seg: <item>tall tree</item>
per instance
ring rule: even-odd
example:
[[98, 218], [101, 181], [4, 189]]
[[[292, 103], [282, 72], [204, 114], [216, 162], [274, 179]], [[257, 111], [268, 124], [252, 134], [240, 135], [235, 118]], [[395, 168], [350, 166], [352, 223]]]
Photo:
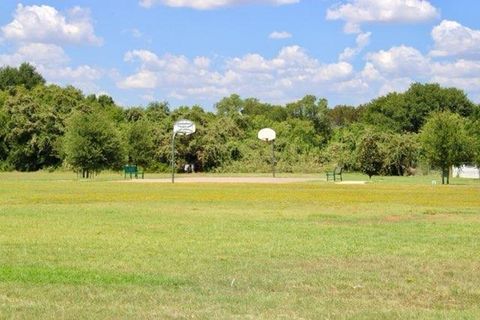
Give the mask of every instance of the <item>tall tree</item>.
[[330, 139], [332, 131], [331, 120], [328, 116], [328, 103], [326, 99], [319, 99], [312, 95], [308, 95], [303, 98], [293, 103], [287, 104], [286, 108], [287, 112], [290, 117], [305, 120], [311, 121], [315, 129], [316, 134], [321, 136], [323, 144]]
[[457, 114], [447, 111], [433, 113], [422, 129], [420, 135], [420, 139], [422, 146], [423, 154], [431, 165], [440, 168], [442, 173], [442, 184], [449, 183], [449, 175], [451, 166], [459, 166], [471, 160], [473, 154], [472, 141], [465, 128], [465, 120]]
[[382, 151], [380, 142], [381, 138], [379, 134], [368, 129], [364, 134], [361, 139], [357, 148], [357, 157], [361, 171], [369, 176], [369, 178], [380, 173], [383, 167], [384, 161], [384, 152]]
[[42, 75], [39, 74], [33, 66], [28, 63], [23, 63], [17, 68], [7, 66], [0, 68], [0, 90], [3, 90], [9, 87], [13, 87], [21, 85], [28, 89], [31, 89], [38, 85], [42, 85], [45, 84], [45, 80]]
[[38, 91], [27, 91], [25, 88], [19, 87], [15, 90], [15, 94], [9, 97], [5, 104], [5, 111], [7, 118], [6, 123], [7, 131], [5, 139], [9, 150], [8, 161], [15, 169], [22, 171], [34, 171], [46, 167], [54, 167], [60, 165], [61, 161], [60, 153], [57, 147], [58, 138], [63, 134], [62, 121], [60, 113], [51, 108], [49, 104], [43, 103], [37, 94], [40, 91], [44, 91], [46, 87], [38, 87], [42, 89]]
[[426, 84], [414, 83], [405, 93], [391, 93], [385, 96], [373, 100], [361, 109], [363, 109], [362, 117], [364, 121], [372, 125], [379, 126], [401, 132], [407, 131], [417, 133], [423, 125], [430, 114], [436, 111], [449, 111], [465, 117], [469, 116], [474, 112], [475, 106], [468, 98], [463, 91], [455, 88], [444, 88], [437, 84]]
[[76, 111], [69, 120], [67, 130], [65, 134], [63, 147], [67, 163], [77, 170], [81, 170], [83, 177], [88, 177], [93, 173], [109, 168], [119, 168], [125, 160], [123, 147], [119, 132], [113, 125], [113, 121], [109, 118], [100, 110], [93, 108], [86, 107], [81, 111]]

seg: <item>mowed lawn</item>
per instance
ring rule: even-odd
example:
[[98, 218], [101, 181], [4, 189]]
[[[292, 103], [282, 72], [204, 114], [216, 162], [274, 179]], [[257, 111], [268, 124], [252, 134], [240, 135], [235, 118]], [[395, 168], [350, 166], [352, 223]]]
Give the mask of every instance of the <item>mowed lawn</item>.
[[76, 180], [73, 174], [8, 174], [0, 174], [0, 319], [480, 319], [480, 181], [455, 181], [451, 186], [430, 185], [431, 178], [388, 178], [365, 185], [337, 185], [323, 181], [282, 185], [246, 184], [139, 184], [110, 181], [120, 176], [102, 177], [87, 181]]

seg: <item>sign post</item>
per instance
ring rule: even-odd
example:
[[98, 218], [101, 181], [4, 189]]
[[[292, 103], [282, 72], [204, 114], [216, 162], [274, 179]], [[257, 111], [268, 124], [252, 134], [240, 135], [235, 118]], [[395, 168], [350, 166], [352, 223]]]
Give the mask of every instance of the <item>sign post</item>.
[[172, 164], [171, 162], [172, 168], [172, 183], [174, 183], [175, 175], [175, 139], [176, 135], [189, 135], [195, 132], [196, 130], [195, 124], [191, 121], [189, 120], [183, 119], [176, 122], [175, 122], [173, 130], [172, 141]]
[[258, 137], [259, 139], [268, 143], [271, 143], [272, 147], [272, 158], [271, 156], [272, 172], [274, 179], [275, 177], [275, 161], [276, 163], [275, 157], [275, 153], [274, 149], [275, 145], [274, 144], [276, 137], [276, 133], [273, 129], [267, 128], [263, 128], [265, 129], [261, 129], [258, 133]]

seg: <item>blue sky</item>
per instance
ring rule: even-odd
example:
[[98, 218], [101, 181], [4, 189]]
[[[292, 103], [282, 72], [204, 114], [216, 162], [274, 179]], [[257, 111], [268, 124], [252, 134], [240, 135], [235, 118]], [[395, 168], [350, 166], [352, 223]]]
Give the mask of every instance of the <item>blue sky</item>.
[[445, 86], [454, 86], [465, 90], [472, 100], [480, 103], [480, 2], [472, 0], [381, 0], [140, 0], [118, 1], [109, 0], [21, 1], [2, 0], [0, 4], [0, 65], [17, 65], [24, 61], [34, 64], [50, 83], [75, 85], [86, 93], [109, 94], [120, 104], [127, 106], [145, 105], [151, 100], [168, 101], [173, 106], [199, 104], [210, 111], [220, 98], [236, 92], [243, 97], [256, 97], [270, 103], [286, 103], [310, 94], [328, 98], [331, 107], [337, 104], [359, 104], [392, 91], [403, 91], [413, 82], [437, 82]]

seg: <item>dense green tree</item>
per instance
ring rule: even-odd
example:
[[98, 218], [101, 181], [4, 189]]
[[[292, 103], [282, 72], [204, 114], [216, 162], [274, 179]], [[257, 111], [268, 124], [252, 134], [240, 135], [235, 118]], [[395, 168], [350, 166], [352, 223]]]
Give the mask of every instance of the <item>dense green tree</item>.
[[315, 133], [321, 137], [321, 141], [325, 143], [329, 140], [332, 132], [332, 127], [330, 118], [328, 116], [328, 103], [326, 99], [318, 99], [312, 95], [308, 95], [303, 98], [286, 106], [287, 113], [290, 117], [305, 120], [311, 121], [315, 129]]
[[474, 105], [468, 98], [464, 91], [454, 88], [443, 88], [438, 84], [424, 84], [414, 83], [405, 93], [405, 102], [408, 107], [408, 118], [410, 125], [409, 131], [414, 132], [418, 132], [432, 111], [449, 111], [464, 117], [471, 115], [474, 110]]
[[406, 133], [408, 134], [397, 134], [384, 134], [383, 138], [384, 154], [385, 155], [384, 162], [384, 174], [389, 175], [395, 175], [402, 176], [406, 174], [413, 174], [413, 168], [415, 167], [419, 154], [418, 134]]
[[358, 122], [360, 114], [360, 110], [352, 106], [342, 105], [336, 105], [333, 109], [329, 109], [327, 114], [333, 126], [338, 127], [349, 125]]
[[149, 121], [156, 122], [161, 122], [165, 120], [170, 114], [170, 108], [168, 102], [150, 102], [145, 110], [145, 115]]
[[242, 114], [249, 116], [263, 116], [273, 121], [278, 122], [285, 121], [287, 118], [287, 111], [284, 107], [260, 102], [258, 99], [252, 98], [247, 98], [244, 102], [244, 106], [242, 112]]
[[93, 108], [89, 109], [91, 110], [76, 111], [69, 120], [63, 143], [63, 148], [66, 162], [76, 170], [82, 172], [82, 176], [88, 178], [92, 174], [108, 168], [119, 168], [125, 161], [123, 145], [120, 135], [113, 122], [103, 111]]
[[228, 97], [226, 97], [222, 99], [216, 104], [215, 103], [215, 107], [217, 111], [217, 115], [222, 116], [235, 116], [241, 114], [245, 105], [245, 101], [237, 94], [233, 94]]
[[389, 93], [388, 95], [377, 98], [373, 100], [365, 106], [362, 106], [362, 120], [368, 124], [397, 132], [408, 131], [411, 126], [408, 119], [408, 108], [406, 105], [404, 94], [394, 93]]
[[384, 160], [385, 156], [380, 143], [381, 135], [371, 130], [367, 130], [363, 135], [360, 140], [358, 145], [356, 154], [357, 158], [361, 171], [369, 176], [370, 179], [374, 175], [380, 174], [384, 164]]
[[369, 127], [359, 123], [355, 123], [348, 126], [336, 128], [334, 131], [331, 142], [324, 151], [324, 157], [327, 162], [333, 162], [337, 166], [342, 166], [345, 170], [356, 171], [360, 170], [356, 154], [359, 143], [365, 131]]
[[449, 182], [449, 174], [451, 166], [459, 166], [470, 161], [472, 157], [473, 152], [471, 139], [465, 128], [465, 120], [457, 114], [447, 111], [433, 113], [421, 130], [420, 137], [423, 153], [427, 161], [432, 165], [441, 169], [442, 173], [442, 184], [444, 184], [446, 179], [447, 185]]
[[394, 130], [398, 132], [418, 132], [423, 125], [430, 114], [436, 111], [450, 111], [458, 114], [464, 117], [470, 116], [475, 110], [475, 106], [467, 97], [463, 91], [455, 88], [443, 88], [437, 84], [426, 84], [414, 83], [405, 93], [391, 93], [387, 95], [373, 100], [363, 108], [362, 117], [364, 121], [372, 125], [380, 126]]
[[124, 112], [124, 116], [126, 121], [129, 122], [135, 122], [141, 120], [145, 117], [145, 111], [143, 108], [139, 107], [131, 107], [133, 108], [126, 109]]
[[466, 126], [468, 135], [471, 139], [471, 145], [472, 161], [476, 166], [480, 168], [480, 118], [478, 119], [471, 119], [468, 121]]
[[17, 68], [7, 66], [0, 68], [0, 90], [4, 90], [7, 88], [22, 85], [27, 89], [31, 89], [38, 85], [42, 85], [45, 84], [45, 80], [36, 70], [33, 66], [28, 63], [23, 63]]
[[22, 88], [18, 88], [13, 96], [9, 97], [5, 104], [5, 112], [7, 117], [6, 124], [7, 131], [5, 139], [9, 150], [8, 161], [15, 169], [23, 171], [32, 171], [40, 169], [44, 167], [54, 167], [61, 164], [61, 159], [58, 147], [58, 140], [63, 133], [63, 128], [61, 115], [48, 105], [37, 100], [36, 91], [30, 92]]
[[155, 152], [154, 139], [154, 132], [152, 123], [145, 120], [139, 120], [128, 125], [126, 140], [126, 146], [128, 157], [128, 161], [129, 163], [141, 166], [145, 168], [150, 167], [153, 160]]

